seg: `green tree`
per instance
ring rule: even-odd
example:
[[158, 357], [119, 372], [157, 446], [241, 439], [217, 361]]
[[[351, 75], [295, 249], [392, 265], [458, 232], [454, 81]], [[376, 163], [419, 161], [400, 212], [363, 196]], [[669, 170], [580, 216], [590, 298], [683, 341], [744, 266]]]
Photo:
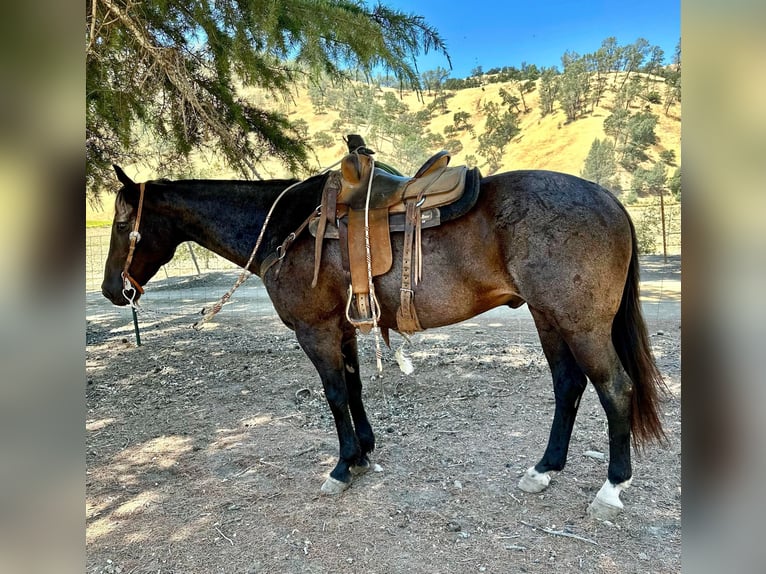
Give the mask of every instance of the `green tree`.
[[552, 67], [548, 68], [544, 68], [540, 78], [540, 97], [541, 115], [544, 116], [553, 113], [555, 102], [558, 96], [559, 84], [559, 78], [555, 68]]
[[337, 143], [337, 138], [325, 131], [320, 131], [315, 133], [314, 133], [312, 137], [314, 145], [315, 145], [321, 148], [327, 148], [331, 147]]
[[644, 67], [644, 72], [650, 75], [659, 75], [665, 57], [664, 50], [658, 46], [654, 46], [650, 48], [648, 55], [648, 60]]
[[432, 92], [437, 93], [442, 90], [444, 81], [446, 80], [449, 75], [449, 71], [438, 66], [435, 70], [430, 70], [426, 71], [421, 74], [422, 83], [427, 90], [430, 96]]
[[630, 112], [624, 108], [616, 107], [612, 113], [604, 120], [604, 132], [614, 139], [615, 147], [618, 148], [624, 145], [628, 137], [628, 128], [630, 116]]
[[487, 117], [483, 133], [478, 136], [479, 146], [477, 152], [486, 159], [491, 174], [500, 167], [505, 147], [520, 131], [517, 115], [510, 110], [503, 110], [497, 103], [490, 101], [485, 104], [483, 110]]
[[585, 58], [573, 52], [567, 51], [562, 57], [563, 71], [560, 77], [558, 99], [566, 115], [567, 121], [574, 121], [582, 112], [585, 106], [590, 88], [590, 77]]
[[642, 89], [642, 82], [640, 77], [633, 75], [629, 81], [623, 83], [616, 93], [614, 106], [624, 108], [625, 110], [629, 110], [635, 100], [639, 95]]
[[[654, 197], [658, 199], [657, 203], [644, 210], [643, 216], [636, 227], [637, 236], [639, 243], [639, 249], [643, 252], [650, 252], [656, 250], [656, 237], [659, 233], [662, 240], [663, 253], [667, 253], [668, 215], [666, 211], [664, 198], [667, 185], [667, 170], [664, 162], [655, 162], [650, 169], [639, 168], [635, 170], [632, 185], [634, 192]], [[671, 219], [676, 219], [671, 214]]]
[[[650, 95], [655, 93], [659, 96], [655, 89], [655, 84], [660, 80], [656, 77], [660, 75], [665, 57], [664, 50], [658, 46], [652, 46], [648, 52], [647, 61], [643, 68], [644, 76], [644, 85], [642, 93], [643, 98], [650, 100]], [[654, 103], [659, 103], [655, 101]]]
[[634, 171], [631, 187], [636, 193], [657, 195], [666, 188], [667, 178], [667, 170], [665, 166], [662, 162], [656, 162], [648, 169], [639, 167]]
[[429, 111], [441, 113], [443, 114], [449, 112], [448, 101], [454, 94], [447, 92], [441, 92], [437, 95], [436, 95], [432, 101], [427, 107]]
[[647, 40], [643, 38], [638, 38], [633, 44], [623, 47], [621, 51], [621, 56], [622, 70], [624, 73], [620, 87], [618, 88], [618, 92], [622, 90], [623, 86], [629, 81], [633, 73], [638, 72], [642, 66], [644, 61], [649, 53], [651, 47]]
[[586, 179], [593, 181], [613, 191], [618, 187], [616, 178], [617, 170], [617, 166], [614, 143], [607, 139], [600, 140], [597, 137], [592, 143], [589, 153], [585, 160], [581, 176]]
[[658, 117], [650, 112], [646, 111], [641, 111], [629, 117], [627, 129], [628, 131], [628, 138], [621, 150], [622, 155], [621, 160], [621, 164], [630, 171], [634, 170], [639, 163], [647, 159], [646, 150], [657, 142], [655, 130], [657, 123]]
[[314, 83], [308, 86], [308, 94], [313, 106], [314, 113], [318, 115], [322, 115], [327, 113], [327, 93], [325, 87], [318, 83]]
[[670, 108], [676, 103], [681, 101], [681, 42], [680, 38], [675, 49], [673, 65], [666, 71], [665, 82], [665, 104], [664, 108], [665, 114], [668, 117]]
[[658, 154], [662, 162], [671, 167], [676, 166], [676, 155], [675, 151], [670, 149], [665, 149], [667, 150], [663, 150]]
[[522, 113], [522, 110], [520, 106], [521, 100], [515, 95], [502, 88], [501, 87], [498, 93], [500, 95], [502, 102], [510, 108], [515, 108], [517, 113]]
[[681, 166], [678, 166], [668, 180], [668, 188], [675, 199], [680, 202], [681, 200], [681, 187], [682, 185]]
[[528, 64], [524, 60], [521, 63], [521, 79], [530, 82], [535, 82], [539, 78], [541, 73], [535, 64]]
[[465, 130], [472, 131], [472, 126], [469, 122], [471, 116], [468, 112], [460, 111], [453, 114], [453, 123], [456, 130]]
[[593, 80], [593, 89], [591, 97], [592, 111], [599, 105], [607, 87], [607, 80], [609, 73], [614, 71], [616, 67], [618, 59], [618, 48], [616, 39], [612, 36], [602, 41], [602, 44], [596, 52], [585, 56], [589, 72], [594, 76]]
[[285, 98], [298, 78], [343, 80], [355, 69], [368, 76], [375, 70], [389, 70], [401, 85], [420, 89], [415, 59], [419, 54], [433, 50], [448, 56], [444, 42], [422, 17], [394, 10], [380, 3], [370, 6], [363, 0], [286, 0], [278, 3], [255, 0], [219, 0], [212, 2], [169, 0], [86, 0], [86, 174], [89, 193], [96, 194], [112, 181], [111, 163], [140, 160], [141, 132], [166, 143], [166, 159], [183, 158], [204, 145], [218, 150], [228, 165], [247, 177], [257, 176], [257, 166], [262, 156], [279, 158], [290, 170], [297, 171], [307, 158], [307, 145], [285, 116], [255, 105], [243, 96], [241, 87], [255, 87]]

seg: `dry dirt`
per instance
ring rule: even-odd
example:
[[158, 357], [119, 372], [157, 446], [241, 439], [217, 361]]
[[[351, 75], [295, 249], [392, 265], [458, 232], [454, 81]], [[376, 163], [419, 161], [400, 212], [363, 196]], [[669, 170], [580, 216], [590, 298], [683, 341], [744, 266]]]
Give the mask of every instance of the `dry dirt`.
[[[320, 495], [319, 488], [338, 455], [335, 430], [316, 372], [272, 310], [236, 314], [227, 307], [201, 332], [189, 328], [196, 317], [183, 313], [141, 316], [143, 346], [136, 346], [129, 311], [114, 309], [96, 293], [88, 293], [87, 317], [86, 526], [88, 573], [326, 573], [344, 570], [365, 573], [492, 573], [523, 572], [672, 573], [681, 570], [681, 522], [680, 257], [665, 266], [656, 258], [644, 260], [643, 288], [647, 321], [658, 362], [671, 391], [661, 408], [670, 442], [634, 456], [634, 484], [622, 496], [626, 511], [610, 524], [587, 519], [585, 509], [605, 479], [607, 462], [583, 455], [587, 451], [608, 452], [605, 417], [591, 386], [586, 392], [576, 424], [567, 467], [542, 494], [527, 494], [516, 487], [520, 475], [543, 454], [553, 407], [550, 375], [527, 311], [498, 310], [457, 325], [416, 335], [407, 351], [416, 369], [409, 377], [400, 373], [391, 350], [385, 350], [383, 376], [376, 379], [373, 338], [359, 337], [366, 406], [378, 440], [372, 463], [377, 466], [338, 498]], [[176, 311], [194, 307], [179, 290]], [[231, 286], [229, 275], [214, 292], [213, 300]], [[144, 305], [150, 308], [153, 287], [150, 283]], [[252, 278], [241, 290], [258, 289]]]

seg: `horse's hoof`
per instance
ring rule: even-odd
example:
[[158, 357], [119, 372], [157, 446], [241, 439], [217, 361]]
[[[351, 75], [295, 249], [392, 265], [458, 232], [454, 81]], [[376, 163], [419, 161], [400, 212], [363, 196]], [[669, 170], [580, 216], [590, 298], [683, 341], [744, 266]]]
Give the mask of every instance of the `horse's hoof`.
[[608, 480], [604, 483], [594, 499], [588, 508], [587, 513], [590, 518], [601, 520], [614, 520], [623, 510], [624, 506], [619, 497], [622, 491], [630, 486], [631, 479], [622, 483], [615, 485]]
[[518, 484], [519, 488], [524, 491], [530, 493], [538, 493], [546, 489], [550, 483], [551, 477], [549, 473], [541, 473], [536, 471], [534, 467], [530, 467], [522, 477]]
[[321, 493], [329, 495], [336, 495], [340, 494], [344, 491], [350, 486], [350, 482], [346, 483], [338, 480], [332, 477], [328, 477], [321, 487]]
[[358, 476], [363, 474], [367, 472], [370, 468], [370, 463], [368, 459], [363, 459], [360, 463], [350, 466], [349, 469], [353, 476]]
[[619, 516], [623, 509], [623, 505], [617, 506], [607, 503], [597, 498], [596, 497], [588, 507], [587, 514], [589, 518], [602, 521], [613, 520]]

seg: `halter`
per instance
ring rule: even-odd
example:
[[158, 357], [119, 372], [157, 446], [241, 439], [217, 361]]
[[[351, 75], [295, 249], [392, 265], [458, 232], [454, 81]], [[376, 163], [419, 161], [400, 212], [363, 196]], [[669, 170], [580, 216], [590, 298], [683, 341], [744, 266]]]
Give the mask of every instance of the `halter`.
[[[139, 228], [142, 211], [145, 187], [145, 183], [139, 183], [139, 190], [140, 192], [137, 212], [133, 230], [129, 233], [130, 242], [129, 251], [121, 275], [123, 282], [123, 296], [131, 303], [131, 307], [135, 305], [134, 300], [136, 292], [143, 294], [144, 290], [138, 282], [129, 273], [129, 268], [133, 258], [136, 244], [142, 238], [138, 230]], [[133, 296], [129, 297], [126, 293], [133, 290]]]

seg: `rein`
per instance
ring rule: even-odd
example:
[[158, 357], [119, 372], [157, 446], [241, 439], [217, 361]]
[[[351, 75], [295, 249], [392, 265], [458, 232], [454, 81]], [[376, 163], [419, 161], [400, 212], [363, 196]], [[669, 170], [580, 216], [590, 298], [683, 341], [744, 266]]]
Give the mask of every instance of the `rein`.
[[[144, 290], [138, 282], [130, 275], [129, 270], [135, 252], [136, 244], [140, 241], [141, 237], [139, 230], [145, 191], [145, 183], [139, 183], [139, 200], [136, 217], [133, 230], [129, 233], [130, 242], [129, 251], [121, 275], [123, 282], [123, 296], [130, 302], [131, 306], [135, 308], [136, 304], [134, 300], [136, 292], [143, 294]], [[133, 292], [133, 296], [127, 296], [129, 291]]]

